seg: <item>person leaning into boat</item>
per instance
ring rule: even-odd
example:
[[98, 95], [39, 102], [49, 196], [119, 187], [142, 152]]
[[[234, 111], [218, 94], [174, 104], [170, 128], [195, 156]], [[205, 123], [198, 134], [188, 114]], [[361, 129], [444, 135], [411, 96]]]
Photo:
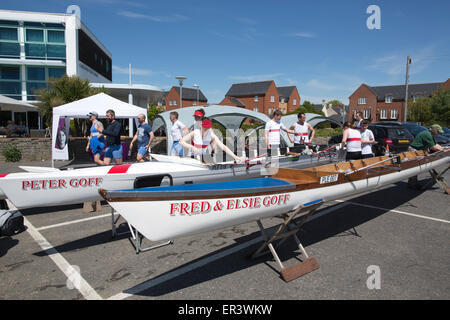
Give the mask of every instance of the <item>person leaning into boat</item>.
[[374, 134], [373, 133], [368, 127], [369, 122], [367, 120], [363, 120], [361, 123], [361, 129], [360, 127], [361, 137], [362, 159], [373, 157], [372, 146], [375, 142]]
[[171, 134], [173, 142], [171, 149], [170, 155], [173, 156], [178, 156], [182, 157], [184, 155], [184, 151], [182, 146], [179, 142], [182, 138], [184, 136], [188, 134], [188, 129], [182, 122], [178, 120], [178, 114], [176, 111], [172, 111], [169, 116], [172, 123], [171, 130]]
[[202, 124], [202, 120], [205, 116], [205, 112], [203, 108], [202, 108], [195, 110], [194, 115], [193, 114], [195, 122], [194, 124], [193, 131], [196, 128], [201, 128]]
[[[294, 148], [296, 152], [300, 152], [304, 150], [307, 144], [311, 144], [315, 134], [315, 130], [310, 124], [306, 122], [306, 117], [305, 113], [301, 112], [297, 114], [298, 121], [292, 124], [289, 129], [295, 131], [294, 138]], [[309, 139], [309, 132], [311, 132], [311, 136]]]
[[136, 158], [137, 162], [144, 162], [144, 160], [148, 155], [150, 148], [151, 143], [154, 138], [154, 134], [153, 134], [151, 126], [145, 122], [146, 118], [145, 114], [141, 113], [137, 117], [139, 125], [138, 125], [136, 133], [133, 138], [129, 145], [129, 149], [132, 150], [134, 142], [137, 140], [138, 144], [138, 150]]
[[201, 128], [196, 128], [181, 139], [179, 142], [183, 147], [188, 149], [191, 151], [191, 155], [200, 155], [203, 157], [206, 155], [207, 149], [214, 142], [218, 147], [224, 151], [229, 155], [237, 162], [244, 161], [245, 159], [239, 157], [234, 154], [228, 147], [224, 145], [214, 133], [212, 127], [211, 120], [207, 118], [203, 118]]
[[89, 120], [93, 123], [90, 130], [91, 134], [86, 147], [86, 152], [90, 152], [88, 151], [91, 150], [94, 158], [94, 162], [100, 165], [104, 165], [104, 162], [100, 158], [102, 153], [105, 146], [105, 140], [103, 135], [99, 132], [99, 128], [103, 130], [103, 125], [98, 119], [98, 112], [93, 111], [89, 113], [88, 112]]
[[106, 111], [106, 116], [109, 123], [107, 129], [98, 128], [99, 132], [106, 136], [106, 143], [107, 147], [105, 153], [104, 159], [103, 161], [105, 165], [109, 165], [113, 158], [116, 164], [120, 164], [123, 162], [122, 157], [122, 146], [120, 140], [120, 135], [122, 127], [120, 122], [115, 119], [115, 114], [114, 110], [110, 109]]
[[268, 150], [268, 155], [271, 156], [271, 150], [280, 148], [280, 131], [282, 130], [288, 133], [296, 135], [294, 130], [288, 129], [281, 123], [281, 119], [282, 113], [279, 109], [274, 111], [272, 119], [266, 123], [265, 130], [265, 139]]
[[349, 122], [345, 122], [344, 125], [343, 139], [342, 137], [341, 147], [346, 146], [347, 150], [346, 155], [346, 161], [350, 160], [354, 160], [361, 159], [362, 155], [361, 140], [361, 134], [359, 130], [352, 128], [352, 124]]

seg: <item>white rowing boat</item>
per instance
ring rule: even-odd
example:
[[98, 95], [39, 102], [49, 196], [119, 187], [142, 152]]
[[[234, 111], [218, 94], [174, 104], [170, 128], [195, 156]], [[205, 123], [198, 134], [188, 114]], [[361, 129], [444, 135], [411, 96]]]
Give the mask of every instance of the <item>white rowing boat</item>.
[[391, 158], [387, 156], [318, 166], [305, 169], [281, 169], [270, 177], [245, 180], [189, 185], [168, 186], [152, 188], [120, 190], [112, 191], [104, 188], [99, 191], [103, 198], [130, 224], [145, 237], [153, 241], [167, 240], [258, 220], [290, 212], [300, 206], [306, 207], [312, 204], [324, 201], [329, 201], [371, 190], [409, 178], [449, 162], [450, 149], [433, 154], [427, 154], [421, 151], [407, 152]]
[[324, 157], [301, 155], [295, 155], [276, 157], [271, 158], [274, 163], [268, 163], [265, 158], [256, 158], [241, 164], [235, 164], [231, 162], [209, 165], [190, 158], [182, 158], [151, 154], [158, 161], [106, 166], [101, 166], [68, 170], [61, 170], [43, 167], [21, 167], [28, 172], [0, 174], [0, 199], [8, 198], [18, 209], [43, 206], [52, 206], [101, 200], [98, 192], [99, 188], [114, 190], [153, 187], [157, 186], [195, 184], [205, 182], [221, 181], [252, 178], [266, 174], [271, 167], [300, 168], [308, 167], [323, 163], [330, 163], [335, 159], [332, 155]]

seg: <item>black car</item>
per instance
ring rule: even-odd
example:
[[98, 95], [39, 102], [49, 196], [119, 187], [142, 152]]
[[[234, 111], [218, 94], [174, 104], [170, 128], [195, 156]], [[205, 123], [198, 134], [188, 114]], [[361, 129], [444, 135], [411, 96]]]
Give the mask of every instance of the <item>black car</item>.
[[398, 153], [407, 151], [411, 142], [413, 141], [414, 137], [404, 126], [383, 124], [379, 123], [371, 124], [368, 127], [373, 133], [377, 143], [373, 145], [373, 151], [376, 156], [384, 155], [388, 145], [390, 153]]
[[[378, 122], [373, 124], [382, 125], [393, 125], [406, 127], [406, 128], [413, 136], [414, 137], [419, 133], [423, 131], [428, 129], [430, 127], [425, 127], [413, 122], [402, 122], [391, 121], [387, 122]], [[437, 144], [444, 145], [450, 143], [450, 138], [446, 136], [444, 131], [444, 134], [440, 134], [434, 137], [434, 139]]]

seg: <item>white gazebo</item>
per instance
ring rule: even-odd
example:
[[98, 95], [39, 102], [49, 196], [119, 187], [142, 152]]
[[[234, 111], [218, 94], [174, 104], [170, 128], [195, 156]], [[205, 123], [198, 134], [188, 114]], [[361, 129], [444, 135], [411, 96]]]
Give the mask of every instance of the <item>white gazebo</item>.
[[26, 114], [26, 124], [29, 129], [28, 116], [28, 112], [37, 112], [39, 116], [38, 122], [38, 126], [39, 130], [41, 126], [40, 115], [40, 109], [36, 106], [27, 103], [19, 100], [13, 99], [3, 95], [0, 95], [0, 111], [10, 111], [12, 116], [11, 120], [16, 121], [15, 117], [15, 113], [18, 112], [25, 112]]
[[[69, 118], [88, 118], [88, 113], [94, 111], [98, 113], [99, 118], [106, 118], [106, 111], [110, 109], [114, 110], [116, 119], [135, 118], [137, 122], [137, 116], [142, 113], [146, 114], [147, 110], [114, 98], [104, 93], [101, 93], [82, 99], [57, 107], [53, 108], [52, 139], [52, 160], [68, 160], [68, 149], [66, 144], [60, 149], [55, 147], [57, 135], [61, 130], [62, 127], [65, 127], [65, 134], [68, 135]], [[130, 128], [130, 135], [132, 135], [132, 128]]]

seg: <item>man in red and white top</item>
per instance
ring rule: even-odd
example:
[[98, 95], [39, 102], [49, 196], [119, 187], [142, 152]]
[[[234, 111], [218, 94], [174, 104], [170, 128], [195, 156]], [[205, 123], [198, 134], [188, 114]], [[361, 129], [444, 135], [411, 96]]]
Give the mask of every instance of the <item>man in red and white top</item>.
[[[311, 144], [315, 134], [315, 130], [313, 128], [310, 124], [306, 122], [306, 117], [305, 113], [301, 112], [298, 115], [298, 121], [292, 124], [289, 129], [295, 131], [294, 138], [294, 148], [296, 152], [300, 152], [304, 150], [306, 145]], [[311, 132], [311, 137], [309, 137], [309, 132]]]
[[360, 130], [361, 134], [362, 154], [362, 158], [364, 159], [373, 157], [372, 146], [375, 142], [374, 134], [373, 133], [368, 127], [369, 122], [366, 120], [361, 121], [361, 126]]
[[276, 149], [280, 148], [280, 131], [283, 130], [288, 133], [295, 134], [293, 130], [288, 129], [281, 123], [281, 119], [282, 113], [279, 109], [274, 111], [272, 120], [267, 122], [265, 128], [265, 139], [269, 154], [271, 153], [271, 149]]
[[179, 142], [183, 147], [189, 149], [192, 155], [201, 155], [204, 161], [207, 154], [207, 150], [210, 145], [214, 144], [224, 151], [229, 155], [237, 162], [242, 162], [246, 159], [237, 156], [225, 145], [221, 142], [219, 138], [215, 135], [212, 129], [212, 125], [211, 120], [207, 118], [203, 118], [200, 128], [196, 128], [192, 131], [183, 137]]
[[343, 134], [342, 143], [341, 142], [342, 147], [346, 146], [347, 150], [346, 155], [346, 161], [353, 160], [361, 159], [362, 155], [361, 138], [361, 134], [359, 130], [352, 128], [352, 124], [349, 122], [344, 122], [344, 130]]

